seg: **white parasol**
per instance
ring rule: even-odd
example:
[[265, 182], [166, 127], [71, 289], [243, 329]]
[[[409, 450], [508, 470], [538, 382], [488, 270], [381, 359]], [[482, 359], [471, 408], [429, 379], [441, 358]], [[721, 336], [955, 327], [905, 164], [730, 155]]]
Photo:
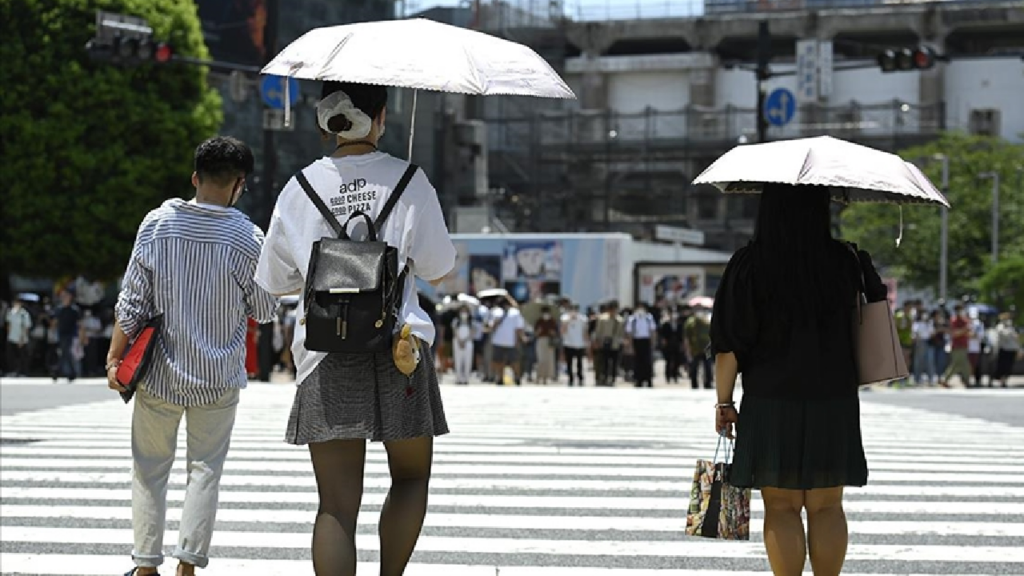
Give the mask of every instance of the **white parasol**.
[[[263, 68], [262, 73], [311, 80], [328, 80], [477, 95], [512, 95], [575, 99], [574, 93], [544, 59], [529, 47], [483, 33], [423, 19], [407, 19], [360, 23], [313, 29], [291, 43]], [[290, 123], [288, 82], [284, 82], [286, 125]], [[416, 97], [414, 91], [412, 119], [415, 118]], [[414, 129], [410, 126], [410, 156]]]
[[712, 184], [725, 193], [760, 193], [764, 183], [826, 186], [834, 188], [833, 199], [842, 202], [880, 202], [902, 204], [936, 204], [949, 207], [948, 201], [916, 167], [896, 155], [827, 136], [737, 146], [720, 157], [694, 180], [693, 184]]

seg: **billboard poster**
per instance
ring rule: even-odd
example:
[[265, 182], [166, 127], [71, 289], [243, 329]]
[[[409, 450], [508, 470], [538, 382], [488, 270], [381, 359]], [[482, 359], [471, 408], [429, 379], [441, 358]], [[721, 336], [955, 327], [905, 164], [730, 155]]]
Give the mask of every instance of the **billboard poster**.
[[639, 272], [638, 296], [640, 301], [656, 306], [675, 305], [686, 301], [693, 297], [705, 295], [706, 273], [704, 269], [699, 267], [668, 265], [642, 266]]
[[257, 66], [264, 64], [267, 56], [264, 38], [264, 27], [266, 23], [267, 13], [265, 0], [197, 0], [196, 2], [205, 42], [210, 52], [212, 59], [246, 65]]
[[502, 265], [503, 275], [506, 280], [543, 280], [560, 282], [562, 278], [562, 265], [563, 255], [561, 241], [514, 241], [506, 243]]
[[499, 255], [486, 255], [474, 254], [468, 256], [468, 283], [469, 281], [468, 292], [471, 294], [476, 294], [482, 290], [503, 287], [501, 282], [502, 262], [502, 257]]

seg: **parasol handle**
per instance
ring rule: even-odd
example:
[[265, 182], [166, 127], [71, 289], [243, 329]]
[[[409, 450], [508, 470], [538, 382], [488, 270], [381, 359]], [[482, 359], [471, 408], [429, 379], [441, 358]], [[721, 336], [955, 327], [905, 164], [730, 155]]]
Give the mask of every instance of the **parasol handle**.
[[290, 88], [289, 90], [290, 82], [290, 76], [285, 76], [283, 84], [284, 84], [284, 127], [288, 129], [291, 125], [291, 111]]
[[415, 132], [417, 102], [418, 90], [413, 88], [412, 106], [411, 109], [410, 126], [408, 148], [408, 158], [411, 162], [413, 151], [413, 144]]

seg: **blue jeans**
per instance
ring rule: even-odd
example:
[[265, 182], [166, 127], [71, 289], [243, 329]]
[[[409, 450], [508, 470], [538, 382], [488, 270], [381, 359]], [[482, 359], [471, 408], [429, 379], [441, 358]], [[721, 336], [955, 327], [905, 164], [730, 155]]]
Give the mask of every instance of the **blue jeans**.
[[926, 342], [919, 341], [915, 343], [914, 365], [913, 370], [915, 383], [921, 384], [924, 376], [926, 380], [929, 384], [934, 380], [937, 375], [936, 362], [936, 348], [932, 347]]
[[70, 379], [78, 378], [78, 374], [76, 368], [76, 363], [73, 356], [73, 350], [74, 336], [61, 336], [59, 344], [60, 348], [60, 352], [57, 376], [67, 377]]

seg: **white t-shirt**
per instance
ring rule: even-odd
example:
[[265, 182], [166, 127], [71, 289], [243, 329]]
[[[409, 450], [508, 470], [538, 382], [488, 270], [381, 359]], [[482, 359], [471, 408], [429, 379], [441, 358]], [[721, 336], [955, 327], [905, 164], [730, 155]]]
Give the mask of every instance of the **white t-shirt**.
[[563, 346], [567, 348], [580, 349], [585, 348], [585, 334], [588, 323], [587, 318], [577, 313], [574, 319], [570, 313], [562, 314], [561, 323], [563, 327]]
[[496, 308], [492, 310], [492, 345], [497, 346], [511, 348], [517, 346], [516, 331], [525, 329], [525, 321], [520, 311], [516, 308], [509, 308], [507, 313], [509, 317], [505, 318], [505, 312], [500, 308]]
[[8, 330], [7, 341], [14, 344], [23, 345], [28, 343], [32, 322], [30, 314], [24, 307], [11, 307], [6, 314], [6, 323]]
[[924, 341], [929, 339], [933, 336], [935, 332], [933, 324], [930, 320], [918, 320], [913, 323], [912, 329], [915, 339], [919, 341]]
[[[398, 326], [409, 324], [414, 335], [429, 344], [433, 343], [436, 329], [426, 312], [419, 305], [413, 275], [431, 281], [443, 277], [454, 267], [456, 252], [449, 235], [435, 190], [421, 170], [418, 170], [377, 235], [398, 250], [399, 272], [408, 265], [412, 273], [407, 276]], [[303, 290], [312, 243], [324, 236], [336, 235], [294, 178], [291, 178], [278, 197], [257, 268], [255, 281], [268, 292], [281, 295]], [[303, 170], [311, 185], [343, 225], [352, 211], [360, 210], [375, 218], [408, 166], [408, 162], [380, 152], [370, 154], [318, 159]], [[292, 350], [297, 365], [297, 382], [301, 384], [324, 357], [324, 353], [308, 351], [304, 346], [305, 324], [296, 322]], [[349, 225], [349, 234], [358, 239], [366, 231], [361, 219]], [[301, 295], [298, 307], [300, 318], [304, 307]]]

